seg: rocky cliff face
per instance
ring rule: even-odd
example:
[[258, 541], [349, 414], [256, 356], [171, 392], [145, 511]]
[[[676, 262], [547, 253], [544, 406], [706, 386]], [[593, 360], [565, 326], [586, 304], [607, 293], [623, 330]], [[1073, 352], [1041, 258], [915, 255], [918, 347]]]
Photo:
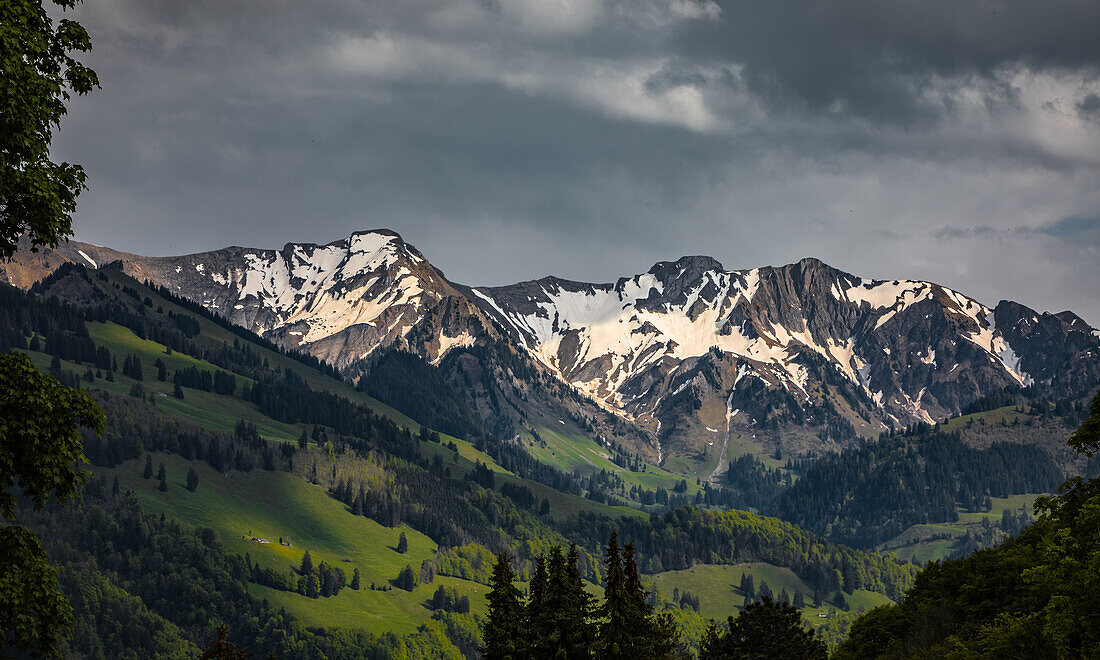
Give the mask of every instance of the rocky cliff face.
[[[866, 428], [935, 420], [956, 411], [980, 393], [1029, 384], [1032, 379], [1003, 333], [997, 331], [992, 310], [960, 293], [926, 281], [867, 281], [810, 259], [783, 266], [729, 272], [707, 257], [686, 257], [676, 262], [656, 264], [648, 273], [606, 285], [579, 284], [551, 278], [507, 287], [475, 290], [484, 309], [554, 372], [605, 405], [659, 428], [663, 402], [692, 388], [698, 400], [701, 390], [717, 389], [726, 395], [730, 417], [754, 409], [760, 381], [766, 390], [783, 390], [803, 409], [822, 408], [820, 415], [832, 414]], [[844, 405], [823, 405], [844, 390]], [[770, 411], [757, 410], [756, 423], [764, 422]]]
[[[695, 256], [656, 264], [646, 273], [604, 284], [579, 283], [552, 277], [503, 287], [473, 288], [451, 282], [395, 233], [378, 229], [325, 245], [289, 244], [279, 251], [235, 247], [196, 255], [153, 259], [74, 242], [34, 262], [39, 271], [66, 259], [94, 267], [117, 261], [132, 276], [155, 282], [281, 344], [304, 349], [353, 375], [361, 374], [381, 350], [406, 349], [451, 372], [487, 416], [486, 402], [504, 396], [515, 403], [541, 397], [587, 426], [602, 418], [600, 429], [627, 422], [626, 432], [652, 442], [657, 451], [707, 452], [717, 437], [727, 442], [735, 427], [753, 435], [793, 427], [809, 430], [827, 443], [918, 421], [931, 422], [957, 412], [973, 399], [1008, 388], [1032, 386], [1062, 396], [1093, 387], [1100, 378], [1100, 334], [1072, 313], [1042, 314], [1006, 300], [993, 309], [959, 292], [929, 282], [865, 280], [810, 258], [781, 267], [727, 270], [713, 258]], [[503, 351], [526, 357], [526, 367], [507, 370]], [[471, 382], [470, 373], [490, 374], [494, 387]], [[517, 383], [517, 370], [534, 383]]]
[[[454, 313], [444, 314], [436, 307], [453, 308], [466, 299], [413, 247], [405, 243], [397, 234], [386, 230], [362, 232], [325, 245], [288, 243], [281, 251], [234, 247], [210, 252], [174, 257], [143, 257], [85, 244], [70, 243], [58, 251], [69, 259], [92, 267], [118, 261], [126, 272], [139, 280], [150, 280], [284, 346], [302, 348], [345, 370], [380, 348], [407, 347], [405, 338], [412, 335], [423, 339], [422, 352], [433, 362], [456, 346], [472, 344], [471, 332], [487, 332], [485, 325], [470, 320], [472, 307], [460, 322]], [[426, 322], [437, 323], [440, 333], [433, 338], [417, 327]]]

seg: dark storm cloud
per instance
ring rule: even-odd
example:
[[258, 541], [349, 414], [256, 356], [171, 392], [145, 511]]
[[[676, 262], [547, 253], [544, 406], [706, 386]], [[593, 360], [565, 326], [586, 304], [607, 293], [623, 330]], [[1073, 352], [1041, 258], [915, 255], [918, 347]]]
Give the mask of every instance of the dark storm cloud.
[[1077, 242], [1100, 247], [1100, 217], [1068, 217], [1040, 229], [1041, 233], [1069, 242]]
[[608, 281], [682, 254], [710, 253], [731, 268], [791, 262], [810, 254], [864, 276], [932, 278], [992, 302], [1007, 296], [1041, 308], [1073, 308], [1100, 324], [1096, 231], [1068, 220], [1100, 214], [1099, 53], [1091, 27], [1100, 23], [1100, 4], [1073, 2], [712, 2], [708, 0], [382, 0], [372, 1], [96, 0], [78, 10], [96, 45], [88, 60], [100, 73], [104, 90], [75, 102], [57, 141], [58, 155], [87, 166], [91, 189], [80, 199], [78, 238], [138, 252], [166, 255], [234, 244], [276, 246], [288, 241], [328, 242], [358, 229], [386, 226], [399, 231], [452, 277], [471, 284], [498, 284], [552, 274]]
[[1078, 112], [1082, 118], [1100, 122], [1100, 96], [1094, 93], [1090, 93], [1081, 100], [1077, 105]]
[[[685, 51], [710, 60], [733, 59], [744, 63], [750, 85], [777, 106], [799, 105], [820, 110], [832, 109], [891, 124], [933, 119], [952, 110], [952, 100], [938, 95], [936, 79], [974, 75], [993, 82], [1000, 68], [1021, 65], [1041, 69], [1090, 69], [1095, 76], [1100, 50], [1095, 26], [1100, 25], [1100, 4], [1068, 0], [1037, 3], [1024, 0], [989, 2], [862, 0], [834, 3], [807, 3], [800, 0], [746, 1], [723, 3], [723, 22], [698, 24], [683, 34], [680, 41]], [[985, 89], [988, 104], [1012, 106], [1014, 89], [1001, 83]]]
[[1091, 246], [1095, 248], [1100, 246], [1100, 217], [1088, 217], [1070, 216], [1039, 227], [1027, 226], [1000, 228], [984, 225], [963, 228], [957, 227], [942, 227], [932, 233], [937, 240], [948, 241], [968, 239], [1003, 240], [1013, 237], [1047, 236], [1075, 246], [1084, 247]]

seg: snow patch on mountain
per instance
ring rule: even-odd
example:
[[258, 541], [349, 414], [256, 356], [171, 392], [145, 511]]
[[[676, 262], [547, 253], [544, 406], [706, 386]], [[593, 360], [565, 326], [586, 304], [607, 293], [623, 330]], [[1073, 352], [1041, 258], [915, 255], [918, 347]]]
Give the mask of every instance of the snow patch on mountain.
[[[674, 434], [684, 407], [661, 404], [693, 385], [702, 402], [710, 396], [759, 391], [757, 382], [747, 389], [744, 378], [758, 378], [766, 389], [785, 388], [799, 405], [817, 405], [836, 396], [834, 377], [843, 377], [869, 398], [838, 408], [867, 422], [927, 420], [958, 408], [968, 390], [943, 386], [943, 380], [966, 377], [996, 387], [1034, 382], [1021, 366], [1020, 352], [1035, 359], [1025, 340], [1006, 341], [1028, 328], [996, 328], [990, 308], [954, 290], [918, 280], [867, 280], [844, 273], [811, 258], [780, 267], [727, 270], [713, 258], [697, 256], [655, 264], [650, 271], [601, 285], [550, 278], [503, 287], [470, 288], [450, 283], [398, 235], [382, 230], [358, 233], [327, 245], [289, 244], [280, 250], [238, 248], [181, 257], [140, 258], [139, 272], [280, 343], [302, 347], [342, 369], [388, 345], [416, 351], [435, 364], [452, 351], [473, 346], [487, 336], [507, 337], [565, 384], [619, 415], [640, 421], [659, 434], [663, 423]], [[95, 265], [119, 258], [81, 243], [84, 250], [69, 255]], [[1027, 317], [1009, 316], [1016, 325], [1039, 322], [1028, 309]], [[727, 414], [750, 403], [726, 400]], [[982, 349], [978, 361], [967, 342]], [[1100, 331], [1085, 327], [1091, 338]]]
[[82, 250], [77, 250], [78, 253], [94, 268], [98, 269], [97, 263]]

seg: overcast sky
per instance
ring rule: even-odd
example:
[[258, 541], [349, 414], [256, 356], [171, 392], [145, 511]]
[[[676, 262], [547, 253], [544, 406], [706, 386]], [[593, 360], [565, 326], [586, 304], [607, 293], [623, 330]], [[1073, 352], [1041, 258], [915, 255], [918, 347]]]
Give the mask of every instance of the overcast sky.
[[55, 156], [85, 165], [91, 189], [80, 198], [76, 238], [142, 254], [180, 254], [231, 245], [281, 247], [286, 241], [327, 243], [359, 229], [387, 227], [399, 232], [453, 279], [468, 284], [500, 284], [549, 275], [605, 282], [690, 253], [714, 256], [729, 269], [791, 262], [811, 255], [859, 276], [925, 278], [958, 288], [991, 305], [1007, 297], [1044, 310], [1074, 309], [1096, 326], [1100, 317], [1100, 2], [1085, 0], [946, 0], [768, 1], [650, 0], [93, 0], [73, 12], [90, 31], [95, 49], [85, 60], [99, 72], [103, 89], [74, 102], [55, 143]]

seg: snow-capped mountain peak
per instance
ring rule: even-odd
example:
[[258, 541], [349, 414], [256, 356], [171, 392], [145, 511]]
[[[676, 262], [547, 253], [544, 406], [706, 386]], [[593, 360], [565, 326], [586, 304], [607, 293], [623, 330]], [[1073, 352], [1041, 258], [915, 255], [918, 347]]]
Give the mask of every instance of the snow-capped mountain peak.
[[551, 277], [500, 287], [470, 287], [450, 282], [415, 249], [390, 230], [372, 230], [326, 244], [288, 244], [280, 250], [233, 248], [179, 257], [149, 258], [76, 242], [58, 250], [61, 257], [95, 267], [119, 261], [131, 275], [159, 283], [283, 345], [301, 348], [355, 375], [369, 368], [369, 359], [390, 347], [417, 352], [431, 363], [478, 344], [504, 342], [525, 353], [552, 376], [609, 410], [673, 441], [692, 437], [696, 426], [800, 424], [874, 432], [886, 426], [938, 419], [956, 412], [980, 395], [1033, 384], [1062, 389], [1100, 374], [1100, 334], [1071, 312], [1041, 314], [1015, 303], [1001, 302], [994, 310], [955, 290], [920, 280], [870, 280], [851, 275], [810, 257], [784, 266], [729, 270], [711, 256], [689, 256], [656, 264], [647, 271], [609, 283], [586, 283]]

